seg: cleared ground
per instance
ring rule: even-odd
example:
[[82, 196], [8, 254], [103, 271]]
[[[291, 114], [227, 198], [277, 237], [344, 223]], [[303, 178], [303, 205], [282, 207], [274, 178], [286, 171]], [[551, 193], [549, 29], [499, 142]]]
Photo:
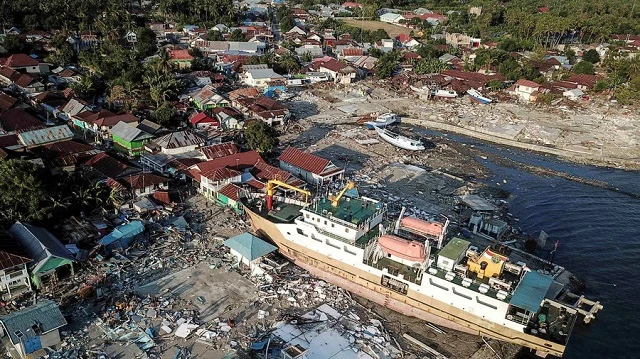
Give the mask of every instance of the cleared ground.
[[361, 27], [366, 30], [375, 31], [373, 30], [383, 29], [393, 38], [402, 33], [409, 34], [411, 30], [407, 28], [400, 26], [383, 22], [377, 21], [365, 20], [365, 21], [354, 19], [344, 19], [345, 23], [355, 27]]

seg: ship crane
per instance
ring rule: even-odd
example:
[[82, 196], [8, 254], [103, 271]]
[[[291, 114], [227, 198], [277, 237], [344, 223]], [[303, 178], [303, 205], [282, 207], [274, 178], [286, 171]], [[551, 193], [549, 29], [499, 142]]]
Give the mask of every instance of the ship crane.
[[267, 193], [266, 199], [268, 211], [273, 209], [273, 198], [276, 189], [281, 187], [289, 189], [296, 191], [305, 195], [305, 202], [308, 202], [310, 195], [311, 197], [311, 192], [291, 185], [281, 181], [277, 180], [269, 180], [266, 187]]
[[338, 195], [332, 198], [330, 198], [332, 201], [332, 206], [334, 207], [338, 207], [340, 199], [341, 199], [346, 192], [347, 190], [352, 189], [355, 187], [355, 183], [351, 181], [349, 181], [346, 185], [340, 192]]

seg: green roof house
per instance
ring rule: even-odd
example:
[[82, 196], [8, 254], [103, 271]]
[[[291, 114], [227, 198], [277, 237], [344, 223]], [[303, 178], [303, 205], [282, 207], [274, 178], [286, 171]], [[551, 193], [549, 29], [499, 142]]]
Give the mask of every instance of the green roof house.
[[144, 151], [144, 144], [153, 139], [153, 135], [147, 133], [139, 129], [124, 122], [118, 122], [111, 130], [112, 138], [117, 148], [127, 153], [132, 156], [138, 155]]
[[241, 263], [249, 267], [251, 271], [251, 275], [264, 275], [264, 271], [260, 267], [261, 258], [272, 252], [276, 251], [278, 248], [270, 244], [259, 238], [254, 236], [246, 232], [239, 235], [227, 239], [223, 244], [230, 249], [230, 253]]
[[23, 248], [28, 257], [34, 260], [28, 265], [32, 276], [32, 281], [38, 289], [41, 285], [41, 278], [56, 273], [57, 269], [68, 264], [73, 275], [73, 267], [74, 257], [58, 239], [45, 229], [17, 221], [8, 231], [11, 235]]

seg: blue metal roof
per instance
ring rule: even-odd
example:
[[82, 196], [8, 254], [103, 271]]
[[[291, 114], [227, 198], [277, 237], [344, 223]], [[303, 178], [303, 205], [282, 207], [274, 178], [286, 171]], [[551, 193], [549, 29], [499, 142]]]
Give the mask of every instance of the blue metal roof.
[[553, 277], [536, 272], [527, 272], [522, 279], [515, 290], [510, 302], [510, 305], [533, 312], [537, 312], [543, 300], [553, 281]]
[[112, 232], [101, 239], [101, 245], [107, 246], [117, 241], [120, 241], [121, 246], [126, 247], [130, 244], [131, 240], [137, 235], [144, 232], [144, 226], [141, 221], [133, 221], [123, 225], [122, 225], [114, 229]]
[[224, 245], [236, 251], [244, 257], [252, 261], [277, 250], [278, 248], [246, 232], [230, 238], [225, 241]]

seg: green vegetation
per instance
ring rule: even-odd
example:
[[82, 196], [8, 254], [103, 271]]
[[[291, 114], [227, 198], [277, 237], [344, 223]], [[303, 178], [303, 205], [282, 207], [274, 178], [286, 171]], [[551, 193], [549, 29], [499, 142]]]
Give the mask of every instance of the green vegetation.
[[0, 226], [7, 228], [17, 220], [33, 222], [37, 224], [58, 223], [60, 218], [66, 218], [70, 215], [76, 215], [83, 212], [88, 213], [97, 209], [106, 204], [113, 204], [111, 200], [115, 198], [110, 188], [102, 184], [91, 184], [79, 173], [57, 175], [53, 176], [45, 169], [31, 162], [24, 160], [13, 159], [11, 160], [0, 160], [0, 190], [3, 194], [0, 198]]
[[590, 62], [586, 61], [582, 61], [573, 66], [572, 71], [573, 73], [580, 74], [595, 74], [595, 70], [594, 65]]
[[245, 130], [245, 136], [248, 147], [260, 153], [269, 153], [280, 143], [275, 129], [264, 122], [259, 120], [249, 122]]
[[400, 53], [396, 51], [392, 51], [381, 55], [375, 65], [374, 70], [376, 77], [383, 79], [388, 78], [392, 76], [395, 70], [398, 65], [398, 61], [400, 57]]

